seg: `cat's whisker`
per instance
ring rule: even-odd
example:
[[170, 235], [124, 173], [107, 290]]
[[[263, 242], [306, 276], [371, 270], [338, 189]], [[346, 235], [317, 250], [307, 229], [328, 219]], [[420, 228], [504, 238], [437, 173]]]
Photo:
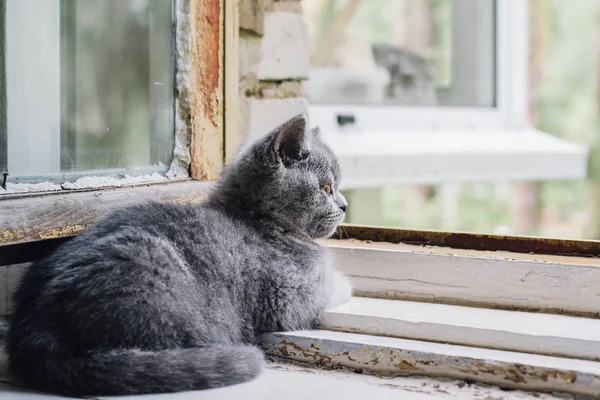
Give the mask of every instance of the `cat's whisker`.
[[349, 236], [345, 227], [344, 226], [340, 226], [338, 227], [340, 234], [340, 238], [343, 239], [348, 239], [349, 237]]

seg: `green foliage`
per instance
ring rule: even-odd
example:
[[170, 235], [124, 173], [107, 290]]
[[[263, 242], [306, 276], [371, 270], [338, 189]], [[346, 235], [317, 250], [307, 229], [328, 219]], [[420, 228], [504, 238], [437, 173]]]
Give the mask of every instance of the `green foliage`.
[[[594, 0], [577, 0], [568, 2], [563, 0], [546, 0], [549, 10], [547, 45], [541, 80], [533, 93], [537, 118], [537, 127], [543, 131], [572, 142], [589, 145], [591, 149], [590, 170], [590, 181], [600, 182], [600, 126], [598, 98], [599, 53], [600, 49], [598, 38], [600, 1]], [[387, 191], [385, 205], [388, 224], [414, 228], [437, 229], [441, 228], [477, 232], [492, 232], [497, 226], [513, 224], [509, 206], [512, 194], [509, 187], [505, 185], [462, 184], [456, 214], [451, 220], [455, 221], [454, 226], [443, 226], [442, 200], [439, 195], [425, 201], [418, 209], [418, 215], [407, 215], [407, 204], [419, 203], [418, 193], [407, 189], [391, 189]], [[582, 181], [551, 181], [540, 184], [541, 209], [553, 210], [566, 225], [579, 215], [586, 212], [586, 205], [588, 185]], [[538, 227], [537, 234], [545, 234]], [[588, 218], [593, 217], [588, 209]]]

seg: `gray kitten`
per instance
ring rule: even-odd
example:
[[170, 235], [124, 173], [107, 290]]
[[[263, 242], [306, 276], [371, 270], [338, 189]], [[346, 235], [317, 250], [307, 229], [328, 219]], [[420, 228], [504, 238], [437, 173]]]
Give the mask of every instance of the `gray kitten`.
[[377, 65], [388, 70], [390, 77], [390, 81], [386, 88], [386, 103], [400, 105], [438, 105], [437, 95], [430, 64], [425, 58], [404, 48], [385, 44], [376, 44], [372, 46], [373, 55]]
[[214, 192], [203, 206], [153, 203], [128, 207], [114, 212], [27, 270], [14, 296], [14, 308], [7, 341], [10, 369], [16, 379], [33, 388], [69, 395], [112, 395], [171, 392], [218, 387], [247, 381], [259, 375], [264, 363], [262, 353], [253, 345], [257, 336], [264, 332], [312, 328], [326, 308], [346, 301], [352, 292], [348, 281], [333, 268], [325, 250], [312, 239], [330, 236], [344, 217], [347, 203], [339, 192], [340, 170], [335, 156], [314, 131], [307, 131], [305, 117], [297, 116], [246, 148], [225, 171]]

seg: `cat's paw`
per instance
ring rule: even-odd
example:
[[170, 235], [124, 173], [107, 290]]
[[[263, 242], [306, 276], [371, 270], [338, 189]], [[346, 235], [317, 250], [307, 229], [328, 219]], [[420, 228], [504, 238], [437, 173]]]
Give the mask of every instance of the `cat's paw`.
[[327, 309], [330, 309], [343, 304], [349, 301], [352, 296], [353, 290], [349, 279], [340, 273], [335, 270], [333, 274], [334, 287], [333, 292], [328, 304]]

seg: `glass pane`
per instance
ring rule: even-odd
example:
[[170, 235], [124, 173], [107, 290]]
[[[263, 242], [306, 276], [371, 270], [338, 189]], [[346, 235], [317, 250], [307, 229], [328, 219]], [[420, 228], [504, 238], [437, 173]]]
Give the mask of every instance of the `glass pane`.
[[63, 80], [62, 107], [61, 166], [63, 171], [102, 169], [124, 167], [139, 167], [161, 163], [165, 164], [170, 160], [172, 129], [172, 106], [171, 9], [170, 2], [162, 0], [138, 0], [134, 1], [112, 0], [105, 1], [84, 0], [64, 0], [62, 15], [62, 39], [61, 46]]
[[[142, 173], [166, 170], [171, 159], [174, 133], [174, 78], [172, 48], [172, 2], [163, 0], [51, 0], [43, 3], [30, 0], [9, 0], [7, 4], [8, 133], [8, 168], [11, 177], [26, 176], [33, 180], [44, 180], [62, 176], [108, 173]], [[33, 34], [41, 40], [35, 49], [36, 62], [46, 64], [43, 70], [29, 65], [32, 58], [28, 54], [35, 46]], [[28, 109], [44, 110], [34, 123], [24, 112]], [[27, 104], [21, 93], [29, 93]], [[30, 88], [34, 83], [41, 88]]]
[[[581, 0], [570, 2], [562, 0], [522, 1], [529, 6], [528, 32], [517, 28], [518, 16], [507, 15], [508, 22], [515, 32], [522, 32], [516, 39], [528, 42], [528, 92], [529, 120], [535, 128], [569, 142], [590, 146], [588, 177], [584, 180], [565, 180], [549, 175], [545, 180], [520, 182], [516, 181], [461, 182], [449, 180], [437, 185], [411, 184], [349, 190], [345, 194], [349, 203], [348, 222], [408, 229], [430, 229], [491, 234], [514, 234], [569, 239], [600, 240], [600, 36], [588, 32], [600, 32], [600, 2], [596, 0]], [[548, 151], [548, 162], [553, 162], [558, 156]], [[455, 162], [465, 163], [458, 154]], [[438, 162], [434, 156], [429, 160], [432, 164]], [[460, 0], [451, 2], [453, 6], [460, 4]], [[475, 133], [487, 134], [483, 128]]]
[[494, 84], [494, 35], [494, 0], [383, 0], [371, 1], [349, 0], [303, 0], [309, 26], [311, 42], [311, 72], [305, 89], [312, 104], [383, 104], [421, 106], [493, 107], [495, 103]]

